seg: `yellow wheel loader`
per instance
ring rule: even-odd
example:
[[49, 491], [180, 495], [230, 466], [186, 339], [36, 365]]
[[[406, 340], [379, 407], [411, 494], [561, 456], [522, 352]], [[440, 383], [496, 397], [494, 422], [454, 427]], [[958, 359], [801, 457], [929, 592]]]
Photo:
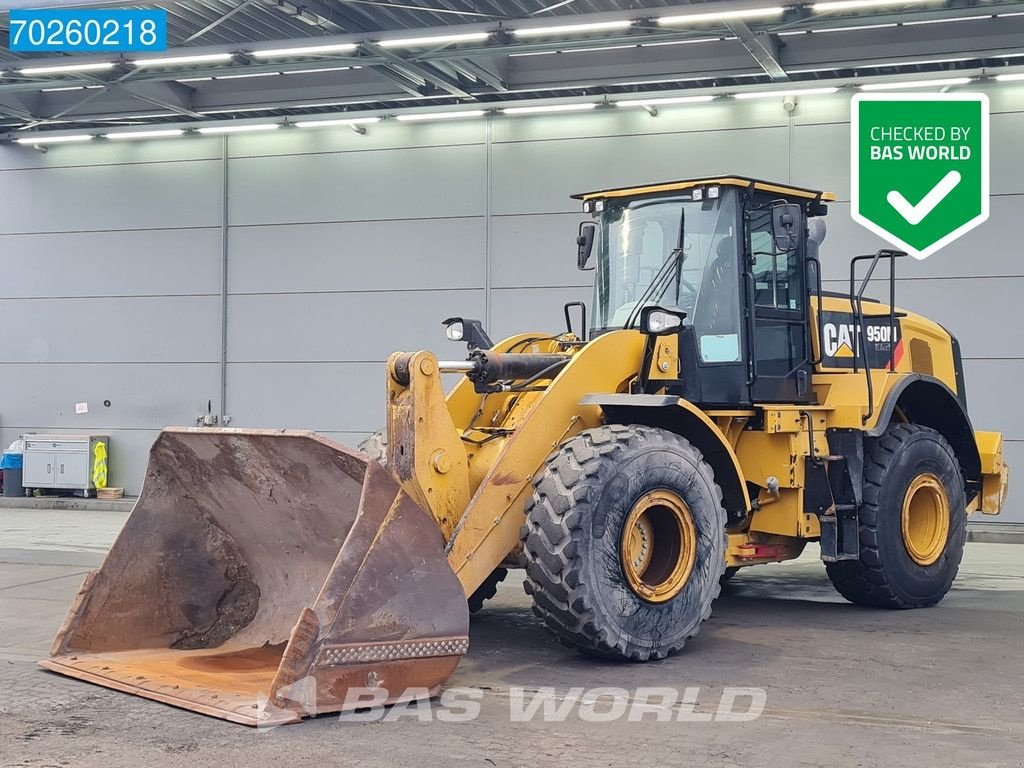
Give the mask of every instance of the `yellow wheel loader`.
[[[52, 671], [249, 725], [288, 723], [309, 715], [407, 700], [438, 692], [467, 650], [469, 611], [491, 596], [507, 568], [523, 567], [536, 612], [559, 640], [590, 655], [636, 661], [662, 658], [681, 649], [711, 612], [722, 581], [744, 567], [796, 558], [809, 540], [818, 542], [827, 573], [845, 599], [864, 605], [903, 609], [935, 605], [949, 590], [961, 559], [969, 513], [998, 514], [1008, 486], [1000, 433], [975, 431], [970, 422], [958, 341], [936, 323], [895, 306], [897, 251], [853, 258], [848, 292], [823, 291], [819, 255], [829, 194], [732, 175], [580, 194], [589, 219], [579, 226], [577, 266], [595, 272], [592, 306], [566, 305], [567, 332], [528, 332], [494, 343], [476, 319], [449, 318], [446, 335], [469, 346], [465, 360], [443, 361], [429, 351], [393, 354], [386, 363], [387, 451], [381, 462], [310, 432], [193, 428], [164, 430], [153, 447], [142, 494], [101, 568], [87, 576], [43, 666]], [[888, 304], [864, 296], [871, 280], [888, 277]], [[455, 373], [459, 382], [445, 395], [441, 375]], [[584, 315], [577, 334], [568, 323], [576, 308]]]

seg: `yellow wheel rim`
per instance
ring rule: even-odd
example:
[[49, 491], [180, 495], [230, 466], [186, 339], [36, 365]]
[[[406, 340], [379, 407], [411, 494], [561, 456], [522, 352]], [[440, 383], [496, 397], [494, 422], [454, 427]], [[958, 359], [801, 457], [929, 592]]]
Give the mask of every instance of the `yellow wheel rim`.
[[938, 560], [945, 548], [949, 529], [950, 512], [949, 503], [945, 489], [939, 478], [931, 473], [924, 473], [915, 478], [908, 489], [903, 502], [901, 517], [901, 526], [904, 545], [911, 558], [919, 565], [926, 566], [933, 564]]
[[694, 568], [697, 550], [697, 531], [690, 509], [677, 494], [666, 490], [658, 490], [646, 494], [634, 504], [626, 519], [620, 544], [622, 567], [628, 583], [635, 593], [648, 602], [663, 603], [675, 597], [685, 586]]

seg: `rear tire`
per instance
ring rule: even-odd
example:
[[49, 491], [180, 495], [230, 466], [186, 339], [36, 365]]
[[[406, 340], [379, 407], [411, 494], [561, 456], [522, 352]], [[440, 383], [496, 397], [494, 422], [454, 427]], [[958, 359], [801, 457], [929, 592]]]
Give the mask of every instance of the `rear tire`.
[[698, 450], [675, 433], [644, 426], [609, 425], [581, 432], [553, 453], [535, 478], [533, 498], [526, 504], [526, 522], [521, 532], [526, 560], [525, 590], [533, 599], [535, 612], [564, 644], [591, 655], [637, 661], [662, 658], [679, 650], [709, 616], [725, 570], [726, 516], [713, 472]]
[[864, 497], [860, 512], [860, 556], [858, 560], [827, 563], [826, 569], [833, 584], [842, 596], [854, 603], [867, 606], [905, 609], [936, 605], [949, 590], [959, 568], [966, 536], [966, 499], [960, 466], [950, 445], [938, 432], [924, 426], [899, 424], [889, 427], [881, 438], [865, 441]]

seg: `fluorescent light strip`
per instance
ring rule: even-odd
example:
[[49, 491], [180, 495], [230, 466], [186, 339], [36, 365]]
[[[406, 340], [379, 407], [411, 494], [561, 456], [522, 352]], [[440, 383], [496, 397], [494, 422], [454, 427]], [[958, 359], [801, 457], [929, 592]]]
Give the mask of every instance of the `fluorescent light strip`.
[[224, 125], [217, 126], [201, 127], [197, 129], [200, 134], [221, 134], [265, 131], [279, 128], [281, 124], [273, 123], [264, 123], [262, 124]]
[[1002, 82], [1024, 81], [1024, 73], [1012, 73], [1010, 74], [1000, 74], [995, 76], [995, 80]]
[[705, 37], [685, 40], [667, 41], [644, 43], [640, 43], [640, 47], [644, 48], [651, 47], [667, 46], [693, 44], [712, 42], [720, 42], [724, 39], [720, 37]]
[[629, 107], [634, 106], [643, 107], [682, 104], [708, 102], [717, 98], [713, 95], [696, 95], [692, 96], [642, 98], [623, 100], [614, 102], [615, 106], [620, 107]]
[[250, 55], [260, 58], [276, 58], [299, 57], [330, 53], [352, 52], [358, 47], [356, 43], [331, 44], [253, 51]]
[[100, 89], [106, 87], [101, 85], [89, 85], [87, 86], [72, 86], [48, 88], [43, 88], [39, 90], [42, 92], [57, 92], [81, 90]]
[[907, 89], [940, 87], [944, 86], [963, 85], [971, 82], [972, 78], [968, 77], [961, 77], [959, 78], [948, 78], [929, 80], [895, 82], [887, 83], [871, 83], [858, 86], [861, 90], [870, 91], [903, 90]]
[[763, 7], [740, 10], [711, 12], [665, 16], [655, 19], [659, 25], [681, 25], [711, 23], [721, 21], [748, 19], [770, 18], [783, 15], [785, 8], [781, 6]]
[[881, 23], [879, 24], [870, 24], [817, 29], [812, 31], [816, 34], [840, 32], [859, 31], [877, 29], [898, 27], [899, 23]]
[[141, 68], [173, 66], [203, 63], [212, 63], [228, 61], [232, 59], [232, 53], [214, 53], [195, 55], [166, 57], [147, 59], [139, 59], [132, 62], [136, 67]]
[[992, 14], [986, 14], [984, 15], [978, 15], [948, 18], [944, 18], [902, 22], [903, 26], [925, 25], [934, 24], [972, 21], [983, 20], [990, 20], [993, 18]]
[[295, 70], [291, 70], [283, 72], [284, 75], [311, 74], [317, 74], [322, 73], [348, 70], [361, 69], [361, 66], [340, 66], [336, 67], [329, 67]]
[[85, 142], [94, 138], [91, 134], [84, 134], [80, 135], [47, 136], [43, 135], [30, 137], [16, 138], [15, 142], [19, 144], [35, 145], [39, 144], [60, 143]]
[[132, 131], [117, 132], [104, 134], [105, 138], [116, 140], [146, 139], [159, 138], [168, 138], [184, 135], [185, 129], [162, 129], [160, 130]]
[[187, 83], [207, 81], [211, 81], [215, 78], [207, 76], [207, 77], [182, 78], [178, 78], [176, 81], [180, 83]]
[[797, 88], [786, 90], [760, 91], [752, 92], [742, 92], [733, 94], [734, 98], [742, 100], [766, 98], [781, 98], [787, 96], [814, 95], [821, 95], [837, 93], [839, 87], [823, 87], [821, 88], [807, 88], [803, 89]]
[[427, 47], [435, 45], [442, 45], [461, 42], [472, 42], [485, 41], [491, 34], [487, 32], [471, 32], [465, 33], [403, 38], [379, 41], [378, 45], [385, 48]]
[[380, 117], [371, 116], [369, 117], [363, 117], [309, 121], [300, 121], [293, 124], [299, 128], [315, 128], [339, 126], [351, 126], [375, 123], [381, 121]]
[[485, 110], [465, 110], [461, 111], [424, 113], [416, 113], [400, 114], [395, 117], [400, 121], [417, 121], [442, 120], [474, 117], [480, 117], [485, 114]]
[[518, 29], [512, 30], [513, 34], [518, 37], [529, 37], [556, 36], [622, 29], [626, 29], [634, 25], [632, 20], [616, 20], [612, 21], [572, 24]]
[[810, 9], [817, 13], [824, 13], [835, 11], [855, 10], [891, 6], [914, 5], [928, 3], [939, 3], [943, 0], [827, 0], [823, 2], [811, 3]]
[[42, 75], [75, 72], [85, 72], [107, 70], [113, 68], [114, 64], [111, 62], [97, 62], [95, 63], [82, 63], [78, 64], [22, 68], [17, 71], [22, 75]]
[[505, 108], [500, 110], [503, 114], [512, 115], [521, 115], [562, 112], [573, 112], [590, 110], [597, 107], [597, 103], [572, 103], [574, 104], [550, 105], [543, 105]]
[[215, 80], [229, 80], [236, 79], [255, 78], [273, 76], [278, 76], [283, 73], [277, 72], [263, 72], [261, 73], [250, 73], [236, 74], [218, 75], [213, 78]]

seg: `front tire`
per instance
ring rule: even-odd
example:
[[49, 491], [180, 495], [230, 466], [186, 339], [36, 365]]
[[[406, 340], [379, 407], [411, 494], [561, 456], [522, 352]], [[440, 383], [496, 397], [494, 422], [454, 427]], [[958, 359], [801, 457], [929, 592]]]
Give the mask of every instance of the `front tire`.
[[579, 433], [552, 454], [534, 480], [534, 494], [526, 506], [526, 522], [521, 532], [526, 560], [525, 592], [533, 597], [535, 612], [563, 643], [591, 655], [640, 661], [659, 659], [678, 651], [710, 615], [725, 570], [726, 516], [713, 471], [696, 448], [675, 433], [644, 426], [608, 425]]
[[924, 426], [899, 424], [888, 427], [882, 437], [865, 442], [864, 497], [860, 512], [860, 555], [858, 560], [827, 563], [826, 569], [833, 584], [843, 597], [856, 604], [899, 609], [925, 607], [937, 604], [949, 590], [958, 571], [966, 537], [966, 498], [960, 466], [950, 445], [938, 432]]

